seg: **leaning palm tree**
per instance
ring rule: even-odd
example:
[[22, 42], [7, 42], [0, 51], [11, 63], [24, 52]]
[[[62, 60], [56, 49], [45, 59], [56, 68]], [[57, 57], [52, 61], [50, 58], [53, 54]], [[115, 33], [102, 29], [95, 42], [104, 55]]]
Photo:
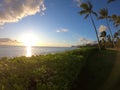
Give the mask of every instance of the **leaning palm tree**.
[[108, 9], [106, 8], [104, 8], [100, 10], [99, 13], [100, 14], [99, 19], [105, 19], [110, 33], [110, 37], [111, 36], [114, 47], [115, 47], [114, 40], [114, 38], [112, 34], [112, 31], [109, 24], [109, 20], [110, 16], [108, 14]]
[[91, 20], [95, 31], [98, 43], [99, 49], [101, 49], [101, 47], [98, 35], [97, 29], [93, 19], [92, 14], [96, 16], [97, 18], [97, 14], [92, 10], [93, 8], [92, 4], [90, 2], [84, 3], [83, 3], [79, 6], [84, 10], [82, 10], [78, 13], [81, 15], [85, 14], [85, 17], [83, 18], [87, 19], [89, 16]]

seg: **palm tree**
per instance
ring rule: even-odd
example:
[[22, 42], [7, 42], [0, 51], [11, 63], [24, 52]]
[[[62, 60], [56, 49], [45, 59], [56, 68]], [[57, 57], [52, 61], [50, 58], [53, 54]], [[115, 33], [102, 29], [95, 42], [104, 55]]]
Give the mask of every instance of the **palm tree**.
[[120, 38], [119, 40], [119, 36], [118, 32], [119, 34], [118, 26], [120, 26], [120, 16], [118, 16], [115, 14], [114, 14], [109, 18], [111, 18], [110, 22], [111, 20], [116, 28], [116, 32], [114, 34], [114, 39], [116, 39], [116, 46], [119, 47], [120, 45], [119, 44]]
[[112, 42], [110, 36], [111, 35], [107, 35], [107, 40], [108, 42]]
[[100, 38], [101, 37], [107, 38], [106, 37], [106, 31], [105, 31], [101, 32]]
[[111, 22], [112, 20], [115, 27], [116, 27], [120, 26], [120, 16], [118, 16], [114, 14], [109, 18], [111, 18]]
[[107, 40], [106, 44], [108, 48], [112, 47], [111, 42], [112, 44], [111, 36], [109, 35], [107, 35]]
[[106, 47], [105, 42], [106, 44], [106, 31], [103, 31], [100, 33], [101, 41], [102, 48], [105, 48]]
[[112, 21], [115, 27], [116, 27], [120, 26], [120, 16], [119, 16], [115, 14], [114, 14], [110, 17], [110, 21]]
[[99, 19], [105, 19], [110, 33], [110, 37], [111, 36], [114, 47], [115, 47], [114, 41], [114, 37], [113, 37], [111, 29], [109, 24], [109, 20], [107, 20], [111, 17], [108, 15], [108, 9], [106, 8], [104, 8], [100, 10], [99, 13], [100, 14]]
[[81, 15], [85, 14], [85, 17], [83, 18], [87, 19], [88, 17], [89, 16], [92, 22], [96, 35], [98, 43], [99, 49], [101, 49], [100, 43], [98, 35], [97, 29], [94, 22], [92, 15], [92, 14], [96, 16], [97, 18], [97, 14], [92, 10], [93, 8], [92, 4], [89, 2], [85, 3], [83, 3], [79, 6], [84, 10], [82, 10], [78, 13]]
[[120, 45], [119, 42], [120, 41], [118, 32], [116, 32], [114, 33], [114, 37], [116, 40], [116, 46], [119, 48]]

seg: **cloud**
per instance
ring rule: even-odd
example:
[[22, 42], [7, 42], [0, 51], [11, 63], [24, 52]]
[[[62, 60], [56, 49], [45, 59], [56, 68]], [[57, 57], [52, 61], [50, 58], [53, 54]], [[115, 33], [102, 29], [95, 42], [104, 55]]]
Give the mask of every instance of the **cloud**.
[[100, 31], [98, 32], [102, 32], [107, 30], [109, 28], [103, 25], [101, 25], [98, 30]]
[[35, 14], [40, 12], [41, 14], [45, 14], [42, 12], [46, 10], [46, 8], [44, 4], [44, 0], [0, 0], [0, 25], [4, 25], [6, 23], [18, 22], [18, 21], [27, 16], [34, 15], [35, 15]]
[[69, 32], [69, 30], [65, 28], [61, 29], [60, 29], [55, 32], [61, 33], [59, 32]]
[[92, 44], [91, 45], [98, 43], [97, 42], [97, 41], [90, 40], [85, 38], [80, 38], [79, 41], [80, 45]]
[[12, 40], [8, 38], [0, 38], [0, 45], [21, 45], [23, 43], [16, 41], [18, 40]]
[[76, 2], [81, 3], [82, 0], [75, 0]]
[[83, 0], [75, 0], [73, 1], [77, 2], [77, 6], [79, 7], [82, 1]]

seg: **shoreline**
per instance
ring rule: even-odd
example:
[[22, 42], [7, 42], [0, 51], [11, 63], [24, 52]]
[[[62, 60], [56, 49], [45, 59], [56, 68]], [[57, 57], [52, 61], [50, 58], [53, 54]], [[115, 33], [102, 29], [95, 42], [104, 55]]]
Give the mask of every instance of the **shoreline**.
[[4, 47], [0, 47], [1, 50], [0, 55], [0, 59], [3, 58], [8, 58], [21, 57], [22, 56], [27, 57], [27, 53], [31, 53], [30, 57], [31, 56], [41, 55], [54, 54], [63, 52], [70, 51], [78, 48], [72, 47], [31, 47], [31, 49], [30, 50], [26, 50], [28, 49], [24, 46], [9, 46], [11, 47], [7, 46], [2, 46]]

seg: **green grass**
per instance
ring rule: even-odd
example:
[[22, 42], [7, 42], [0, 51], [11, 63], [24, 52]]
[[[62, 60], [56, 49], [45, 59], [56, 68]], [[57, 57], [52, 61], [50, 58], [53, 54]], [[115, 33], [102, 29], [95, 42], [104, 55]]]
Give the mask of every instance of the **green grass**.
[[116, 54], [116, 51], [112, 51], [108, 50], [100, 51], [98, 49], [94, 48], [84, 48], [82, 49], [78, 49], [71, 51], [60, 53], [44, 55], [33, 56], [29, 58], [25, 57], [17, 57], [10, 59], [6, 58], [2, 58], [0, 61], [0, 90], [72, 90], [96, 90], [99, 88], [101, 88], [109, 75], [114, 64], [114, 62], [113, 60]]
[[[83, 68], [79, 74], [79, 75], [76, 81], [74, 86], [73, 86], [72, 90], [116, 90], [115, 87], [112, 89], [105, 89], [106, 87], [110, 87], [107, 85], [110, 85], [106, 83], [108, 79], [112, 72], [112, 70], [114, 66], [116, 59], [117, 51], [108, 50], [104, 50], [102, 51], [93, 51], [86, 61], [86, 62]], [[119, 89], [120, 90], [120, 86]]]
[[83, 66], [85, 63], [85, 56], [86, 56], [88, 52], [86, 49], [78, 50], [80, 49], [61, 53], [45, 55], [33, 56], [29, 58], [25, 57], [17, 57], [10, 59], [6, 58], [2, 58], [0, 61], [0, 90], [69, 90], [71, 87], [80, 70]]

